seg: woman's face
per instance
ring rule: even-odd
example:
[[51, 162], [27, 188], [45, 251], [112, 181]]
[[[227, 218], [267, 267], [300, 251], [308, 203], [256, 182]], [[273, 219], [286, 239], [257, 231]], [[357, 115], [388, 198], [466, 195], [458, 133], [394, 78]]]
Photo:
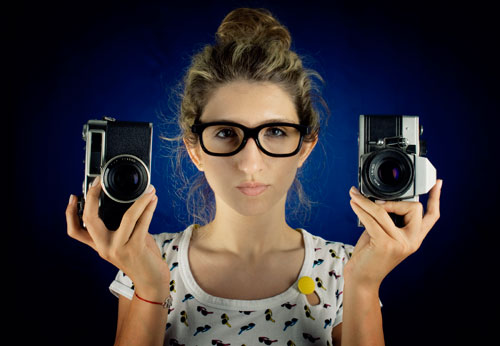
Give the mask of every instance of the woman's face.
[[[243, 149], [235, 155], [226, 157], [212, 156], [203, 151], [199, 142], [193, 148], [186, 143], [190, 157], [199, 170], [204, 171], [207, 180], [215, 195], [217, 208], [226, 207], [230, 208], [242, 215], [250, 216], [268, 212], [280, 202], [285, 202], [287, 192], [294, 180], [297, 170], [304, 162], [316, 143], [303, 142], [301, 150], [298, 154], [290, 157], [271, 157], [260, 151], [254, 140], [250, 138]], [[227, 84], [217, 89], [209, 100], [200, 118], [201, 123], [220, 121], [230, 121], [252, 128], [267, 122], [286, 122], [299, 124], [299, 119], [290, 96], [274, 83], [238, 81]], [[246, 188], [243, 184], [252, 182], [266, 185], [259, 188]]]

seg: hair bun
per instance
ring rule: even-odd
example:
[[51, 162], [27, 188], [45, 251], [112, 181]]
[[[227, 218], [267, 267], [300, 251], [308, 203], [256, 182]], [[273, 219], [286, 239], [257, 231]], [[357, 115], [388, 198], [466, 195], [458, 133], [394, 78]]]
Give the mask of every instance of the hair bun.
[[235, 43], [249, 43], [259, 45], [267, 46], [271, 45], [275, 47], [280, 46], [285, 49], [289, 49], [291, 45], [291, 37], [288, 29], [281, 24], [267, 9], [238, 8], [230, 12], [224, 19], [218, 29], [216, 34], [217, 42], [221, 44]]

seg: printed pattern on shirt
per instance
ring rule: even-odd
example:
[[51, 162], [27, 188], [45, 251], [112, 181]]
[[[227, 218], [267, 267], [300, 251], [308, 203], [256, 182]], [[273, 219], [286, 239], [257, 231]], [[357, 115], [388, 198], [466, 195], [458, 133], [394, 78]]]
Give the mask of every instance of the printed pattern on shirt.
[[[164, 345], [214, 345], [218, 346], [237, 345], [331, 345], [332, 328], [342, 322], [343, 280], [343, 269], [353, 250], [353, 246], [325, 240], [300, 229], [305, 237], [310, 237], [312, 248], [306, 250], [306, 255], [312, 256], [310, 268], [305, 268], [308, 276], [314, 280], [316, 293], [320, 299], [319, 305], [311, 305], [304, 294], [299, 293], [296, 282], [294, 288], [297, 294], [293, 295], [291, 299], [280, 301], [282, 294], [266, 300], [269, 306], [239, 310], [236, 304], [232, 306], [232, 300], [219, 298], [226, 306], [215, 306], [207, 301], [204, 292], [198, 297], [186, 287], [180, 268], [180, 259], [179, 252], [183, 236], [188, 232], [164, 233], [154, 235], [163, 257], [169, 265], [171, 272], [170, 291], [173, 298], [173, 304], [169, 311]], [[110, 287], [111, 292], [116, 295], [121, 294], [131, 298], [133, 294], [133, 282], [120, 270]]]

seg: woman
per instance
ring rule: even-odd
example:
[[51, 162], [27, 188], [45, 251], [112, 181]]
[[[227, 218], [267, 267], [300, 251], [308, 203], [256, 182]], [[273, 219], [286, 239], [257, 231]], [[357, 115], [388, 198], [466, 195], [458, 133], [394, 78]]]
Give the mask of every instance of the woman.
[[[109, 289], [120, 298], [116, 340], [117, 345], [223, 345], [260, 344], [299, 345], [312, 343], [326, 345], [384, 345], [378, 289], [384, 277], [398, 264], [416, 250], [439, 217], [440, 180], [430, 192], [426, 215], [419, 202], [399, 202], [373, 203], [351, 187], [351, 207], [366, 228], [355, 247], [325, 240], [302, 229], [294, 229], [287, 224], [285, 216], [286, 197], [296, 178], [297, 169], [303, 165], [318, 141], [319, 115], [312, 105], [311, 71], [304, 69], [298, 56], [290, 50], [291, 39], [288, 31], [267, 11], [241, 8], [228, 14], [218, 29], [216, 45], [205, 48], [195, 56], [184, 80], [184, 90], [179, 119], [184, 145], [194, 165], [202, 172], [213, 193], [216, 209], [212, 219], [203, 225], [193, 224], [182, 232], [151, 235], [148, 230], [158, 200], [153, 186], [125, 213], [118, 231], [109, 232], [98, 216], [98, 198], [101, 188], [98, 178], [89, 189], [83, 217], [87, 230], [81, 229], [76, 211], [76, 198], [72, 195], [66, 212], [69, 235], [93, 248], [105, 259], [120, 269]], [[396, 228], [387, 212], [404, 215], [405, 228]]]

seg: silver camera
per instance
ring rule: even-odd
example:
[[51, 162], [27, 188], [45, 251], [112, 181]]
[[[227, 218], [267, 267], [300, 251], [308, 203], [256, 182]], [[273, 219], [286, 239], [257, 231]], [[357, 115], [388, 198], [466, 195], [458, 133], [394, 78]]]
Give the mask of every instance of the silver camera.
[[119, 226], [123, 215], [133, 202], [144, 194], [151, 180], [152, 123], [139, 122], [117, 121], [113, 118], [105, 117], [101, 120], [89, 120], [83, 127], [82, 137], [86, 143], [85, 152], [85, 177], [83, 183], [83, 195], [79, 199], [79, 214], [82, 216], [88, 189], [90, 185], [96, 177], [100, 175], [102, 189], [99, 201], [99, 215], [109, 230], [116, 230]]
[[[426, 141], [419, 139], [423, 132], [423, 128], [419, 123], [419, 117], [414, 115], [360, 115], [358, 140], [359, 158], [358, 183], [360, 193], [371, 200], [404, 201], [419, 201], [419, 195], [427, 193], [436, 183], [436, 169], [425, 156], [427, 155]], [[391, 217], [398, 227], [404, 227], [403, 216], [396, 215], [391, 213]], [[362, 226], [358, 218], [358, 226]]]

